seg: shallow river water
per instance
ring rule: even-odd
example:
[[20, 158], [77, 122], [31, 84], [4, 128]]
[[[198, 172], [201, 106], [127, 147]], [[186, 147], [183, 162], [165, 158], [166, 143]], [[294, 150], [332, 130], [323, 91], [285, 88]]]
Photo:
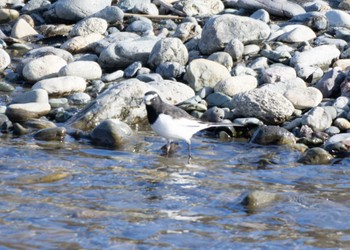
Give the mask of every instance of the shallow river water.
[[[295, 249], [350, 248], [350, 162], [347, 158], [332, 165], [302, 165], [295, 163], [301, 153], [281, 146], [261, 146], [238, 141], [225, 142], [199, 135], [193, 138], [193, 160], [190, 166], [186, 159], [187, 147], [183, 142], [171, 158], [163, 157], [160, 148], [165, 142], [151, 132], [139, 132], [129, 145], [122, 150], [112, 150], [94, 147], [86, 143], [78, 143], [68, 137], [63, 143], [42, 143], [26, 137], [16, 138], [2, 135], [0, 142], [0, 178], [1, 182], [0, 197], [0, 249], [237, 249]], [[275, 194], [279, 197], [269, 205], [250, 211], [240, 203], [246, 193], [253, 190], [264, 190]]]

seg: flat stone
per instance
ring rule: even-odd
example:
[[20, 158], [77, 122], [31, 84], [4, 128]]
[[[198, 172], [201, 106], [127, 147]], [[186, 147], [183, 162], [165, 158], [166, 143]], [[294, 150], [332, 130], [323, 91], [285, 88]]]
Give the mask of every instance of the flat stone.
[[38, 33], [27, 21], [22, 18], [19, 18], [12, 28], [11, 33], [11, 37], [21, 39], [25, 38], [29, 36], [34, 36], [38, 35]]
[[234, 76], [220, 81], [216, 84], [214, 88], [215, 92], [220, 92], [231, 97], [237, 94], [242, 92], [251, 90], [256, 88], [258, 84], [257, 80], [255, 77], [247, 75], [244, 75], [240, 76]]
[[318, 106], [321, 102], [323, 97], [321, 92], [316, 88], [312, 87], [307, 87], [309, 88], [292, 88], [286, 91], [284, 95], [294, 106], [297, 109], [301, 109], [312, 108]]
[[86, 85], [87, 84], [85, 79], [81, 77], [75, 76], [64, 76], [62, 77], [57, 77], [49, 79], [47, 79], [39, 81], [32, 86], [32, 90], [39, 89], [43, 89], [47, 91], [49, 95], [53, 95], [58, 96], [67, 95], [76, 92], [84, 92]]
[[8, 105], [7, 109], [6, 110], [6, 114], [12, 122], [23, 122], [33, 118], [38, 118], [45, 115], [49, 113], [51, 109], [49, 103], [41, 103], [34, 102], [30, 103], [22, 103], [12, 104]]
[[71, 63], [70, 63], [65, 66], [61, 68], [58, 74], [60, 76], [78, 76], [88, 80], [100, 79], [102, 75], [102, 70], [99, 64], [93, 61], [76, 61]]

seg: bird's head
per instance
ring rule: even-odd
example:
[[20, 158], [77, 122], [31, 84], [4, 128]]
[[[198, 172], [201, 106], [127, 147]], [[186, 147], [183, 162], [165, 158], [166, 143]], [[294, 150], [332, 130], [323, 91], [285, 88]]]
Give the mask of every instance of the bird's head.
[[161, 100], [157, 92], [153, 91], [147, 91], [149, 92], [145, 93], [144, 97], [144, 101], [146, 105], [152, 105], [156, 103], [161, 102]]

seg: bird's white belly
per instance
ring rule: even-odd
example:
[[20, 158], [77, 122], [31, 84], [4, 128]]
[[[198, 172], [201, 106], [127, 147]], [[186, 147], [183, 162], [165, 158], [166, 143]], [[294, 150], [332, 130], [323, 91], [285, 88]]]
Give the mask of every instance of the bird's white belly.
[[184, 140], [187, 142], [189, 142], [192, 136], [197, 132], [205, 128], [206, 126], [202, 124], [199, 124], [195, 121], [193, 121], [185, 119], [174, 119], [168, 115], [160, 114], [157, 120], [151, 126], [154, 131], [161, 136], [164, 137], [169, 140]]

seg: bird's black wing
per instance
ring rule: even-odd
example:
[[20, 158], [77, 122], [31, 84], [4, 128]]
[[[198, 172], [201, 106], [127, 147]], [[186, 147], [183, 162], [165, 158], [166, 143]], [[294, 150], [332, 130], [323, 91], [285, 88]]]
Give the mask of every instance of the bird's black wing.
[[176, 119], [183, 118], [194, 120], [196, 120], [196, 118], [195, 118], [189, 114], [184, 110], [178, 107], [170, 105], [171, 104], [164, 103], [163, 109], [162, 112], [163, 113], [168, 115], [171, 116]]

